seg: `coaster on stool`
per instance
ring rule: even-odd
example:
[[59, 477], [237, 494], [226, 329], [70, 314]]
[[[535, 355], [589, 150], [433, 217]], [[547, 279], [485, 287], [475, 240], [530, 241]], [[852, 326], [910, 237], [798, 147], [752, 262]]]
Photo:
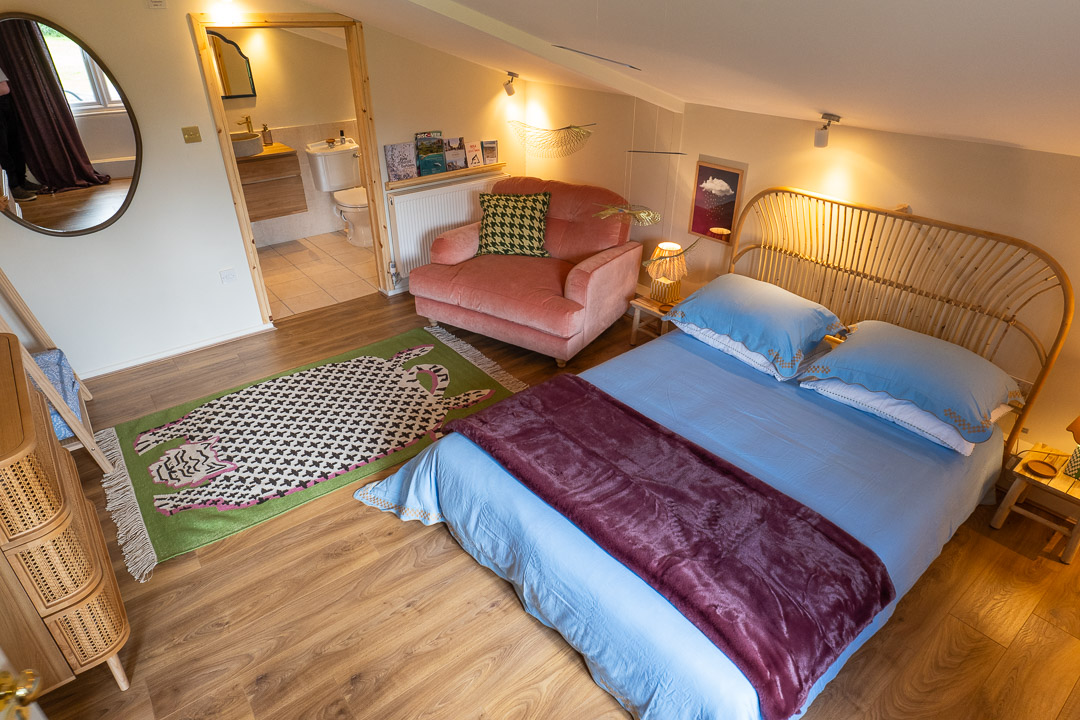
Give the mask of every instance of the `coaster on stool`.
[[1027, 469], [1032, 474], [1044, 478], [1051, 478], [1057, 475], [1058, 471], [1056, 467], [1047, 462], [1039, 460], [1029, 460], [1026, 464]]

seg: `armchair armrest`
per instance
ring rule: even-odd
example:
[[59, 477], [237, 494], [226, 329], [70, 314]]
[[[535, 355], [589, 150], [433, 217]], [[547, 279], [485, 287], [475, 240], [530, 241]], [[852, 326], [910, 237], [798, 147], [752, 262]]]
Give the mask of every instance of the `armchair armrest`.
[[476, 255], [479, 245], [479, 230], [480, 222], [468, 225], [447, 231], [435, 238], [431, 246], [430, 255], [432, 263], [447, 265], [454, 265], [464, 261]]
[[636, 242], [629, 242], [604, 250], [582, 261], [572, 268], [566, 279], [564, 293], [565, 297], [583, 306], [588, 307], [590, 299], [595, 302], [596, 298], [591, 296], [599, 292], [609, 296], [616, 296], [621, 304], [627, 305], [632, 298], [637, 282], [642, 246]]

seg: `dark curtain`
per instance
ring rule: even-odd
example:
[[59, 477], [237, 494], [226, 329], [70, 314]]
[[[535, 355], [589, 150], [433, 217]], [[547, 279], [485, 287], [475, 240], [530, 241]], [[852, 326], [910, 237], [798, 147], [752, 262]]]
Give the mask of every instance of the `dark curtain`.
[[9, 78], [10, 94], [20, 121], [20, 136], [27, 165], [38, 182], [53, 192], [81, 188], [108, 183], [111, 177], [96, 172], [91, 164], [40, 29], [35, 22], [23, 19], [8, 19], [0, 23], [0, 66]]

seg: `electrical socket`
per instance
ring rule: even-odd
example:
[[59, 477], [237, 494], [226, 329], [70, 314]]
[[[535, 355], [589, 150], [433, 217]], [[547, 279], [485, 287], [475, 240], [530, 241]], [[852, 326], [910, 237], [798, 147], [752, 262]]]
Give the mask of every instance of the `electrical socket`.
[[220, 282], [224, 285], [228, 285], [236, 282], [238, 278], [236, 270], [233, 268], [227, 268], [219, 271]]

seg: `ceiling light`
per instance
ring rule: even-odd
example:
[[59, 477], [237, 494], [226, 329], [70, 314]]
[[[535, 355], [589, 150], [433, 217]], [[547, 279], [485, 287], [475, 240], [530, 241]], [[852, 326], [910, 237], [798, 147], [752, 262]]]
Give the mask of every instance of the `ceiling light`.
[[503, 85], [504, 90], [508, 96], [513, 96], [516, 91], [515, 87], [513, 86], [513, 82], [515, 78], [520, 77], [516, 72], [507, 71], [509, 78]]
[[823, 113], [821, 117], [824, 122], [822, 126], [815, 131], [814, 142], [814, 147], [822, 148], [828, 146], [829, 128], [833, 122], [838, 122], [842, 119], [838, 115], [830, 113]]

